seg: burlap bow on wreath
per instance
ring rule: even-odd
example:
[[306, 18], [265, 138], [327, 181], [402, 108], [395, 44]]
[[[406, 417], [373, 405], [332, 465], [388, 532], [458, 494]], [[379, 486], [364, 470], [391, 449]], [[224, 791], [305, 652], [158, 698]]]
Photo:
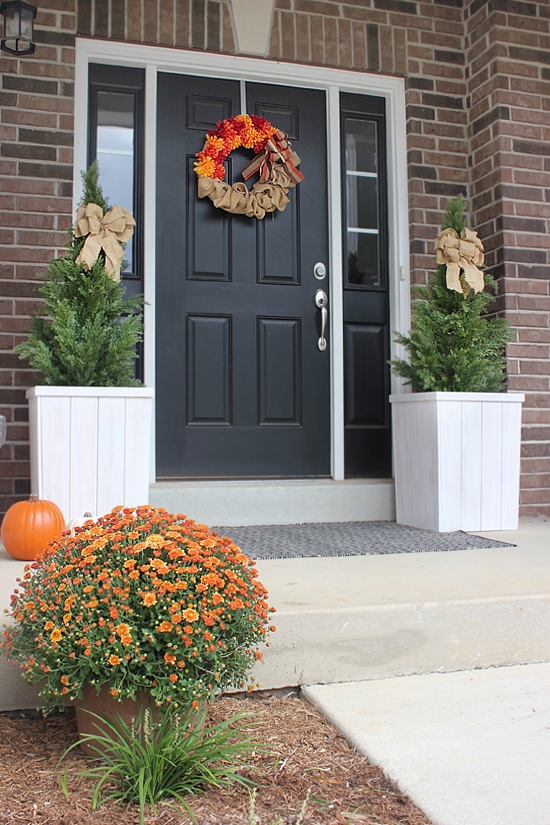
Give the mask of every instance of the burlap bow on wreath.
[[435, 240], [435, 249], [437, 253], [437, 264], [447, 264], [446, 275], [447, 287], [452, 290], [460, 292], [464, 294], [464, 290], [460, 280], [460, 273], [462, 269], [468, 288], [480, 293], [485, 288], [483, 272], [480, 268], [484, 262], [484, 247], [476, 232], [465, 227], [459, 237], [455, 229], [448, 228], [439, 233]]
[[124, 250], [121, 244], [129, 241], [132, 236], [136, 223], [131, 213], [117, 204], [104, 214], [102, 208], [93, 202], [79, 207], [77, 211], [75, 237], [82, 237], [87, 236], [83, 247], [76, 259], [76, 263], [83, 263], [88, 270], [95, 262], [101, 250], [105, 252], [105, 268], [115, 281], [120, 280], [120, 268], [124, 255]]

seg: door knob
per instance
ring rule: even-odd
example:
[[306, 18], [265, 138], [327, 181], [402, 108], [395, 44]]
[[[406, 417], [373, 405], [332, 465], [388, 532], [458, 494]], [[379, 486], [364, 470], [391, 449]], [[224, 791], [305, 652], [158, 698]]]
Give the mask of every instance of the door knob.
[[325, 336], [325, 332], [328, 319], [328, 298], [327, 294], [324, 290], [320, 289], [314, 293], [314, 305], [321, 310], [321, 327], [320, 336], [318, 340], [318, 349], [321, 351], [325, 351], [327, 347], [327, 342]]

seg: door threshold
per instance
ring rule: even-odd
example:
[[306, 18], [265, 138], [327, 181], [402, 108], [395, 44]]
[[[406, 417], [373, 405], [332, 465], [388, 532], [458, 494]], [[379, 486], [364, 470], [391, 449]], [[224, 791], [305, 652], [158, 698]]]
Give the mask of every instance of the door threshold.
[[248, 526], [263, 524], [286, 524], [386, 520], [395, 520], [395, 499], [393, 479], [352, 479], [340, 481], [325, 478], [291, 479], [160, 481], [150, 485], [150, 503], [176, 513], [183, 513], [198, 522], [209, 525]]

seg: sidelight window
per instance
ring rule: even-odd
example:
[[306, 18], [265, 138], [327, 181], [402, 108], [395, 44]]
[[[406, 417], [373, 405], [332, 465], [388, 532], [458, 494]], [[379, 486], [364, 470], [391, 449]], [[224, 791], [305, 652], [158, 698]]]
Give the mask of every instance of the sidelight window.
[[88, 144], [88, 162], [98, 159], [100, 174], [100, 182], [105, 196], [111, 206], [117, 204], [129, 210], [136, 220], [136, 229], [125, 250], [125, 261], [121, 273], [130, 293], [142, 291], [142, 245], [143, 109], [144, 74], [142, 70], [91, 64], [90, 69], [90, 126]]
[[346, 114], [343, 118], [343, 124], [345, 192], [345, 230], [346, 252], [345, 268], [346, 286], [369, 287], [379, 288], [384, 286], [384, 268], [381, 238], [383, 229], [381, 218], [381, 176], [379, 124], [377, 120]]

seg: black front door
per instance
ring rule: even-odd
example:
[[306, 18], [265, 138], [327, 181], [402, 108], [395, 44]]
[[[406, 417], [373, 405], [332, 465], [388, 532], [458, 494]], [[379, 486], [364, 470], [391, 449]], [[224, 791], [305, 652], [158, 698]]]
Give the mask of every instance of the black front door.
[[[157, 328], [157, 478], [289, 477], [326, 476], [330, 474], [330, 410], [329, 349], [319, 350], [321, 312], [314, 304], [314, 293], [321, 287], [328, 293], [328, 276], [320, 282], [314, 275], [315, 264], [328, 258], [325, 93], [321, 91], [246, 83], [246, 112], [262, 115], [287, 134], [302, 161], [300, 168], [306, 179], [290, 192], [290, 202], [284, 212], [258, 219], [231, 215], [198, 198], [193, 163], [209, 129], [215, 128], [217, 122], [241, 111], [241, 85], [235, 81], [160, 74], [158, 87], [156, 324]], [[240, 172], [252, 157], [250, 151], [238, 150], [229, 155], [227, 181], [242, 180]]]

